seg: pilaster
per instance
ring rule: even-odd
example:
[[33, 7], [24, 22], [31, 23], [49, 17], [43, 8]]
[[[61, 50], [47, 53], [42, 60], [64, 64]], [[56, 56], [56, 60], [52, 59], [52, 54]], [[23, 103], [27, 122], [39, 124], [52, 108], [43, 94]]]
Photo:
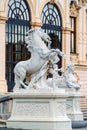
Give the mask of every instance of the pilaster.
[[70, 0], [66, 0], [68, 1], [65, 0], [65, 3], [64, 2], [65, 6], [65, 13], [66, 11], [65, 16], [65, 25], [62, 29], [62, 38], [63, 48], [62, 49], [65, 53], [67, 57], [66, 60], [63, 61], [63, 66], [65, 67], [67, 62], [70, 61], [70, 32], [71, 30], [70, 25], [69, 12], [69, 6]]
[[66, 13], [65, 18], [65, 25], [66, 27], [70, 27], [70, 23], [69, 14], [70, 10], [69, 12], [69, 6], [70, 0], [65, 0], [65, 13], [66, 11], [65, 15]]
[[63, 27], [62, 30], [62, 36], [63, 34], [62, 38], [63, 46], [63, 50], [65, 53], [67, 57], [66, 60], [63, 61], [63, 66], [65, 67], [67, 62], [71, 61], [70, 60], [70, 34], [71, 28], [67, 27]]
[[40, 4], [39, 0], [36, 0], [34, 1], [35, 3], [34, 9], [35, 7], [34, 11], [35, 9], [35, 15], [34, 13], [35, 17], [35, 20], [33, 21], [31, 21], [31, 28], [37, 28], [42, 26], [40, 13], [39, 10], [39, 5], [40, 7], [39, 2]]
[[5, 23], [7, 19], [8, 18], [4, 17], [0, 16], [0, 34], [3, 36], [0, 36], [0, 92], [3, 93], [7, 92], [7, 86], [5, 76]]
[[87, 61], [86, 60], [86, 9], [84, 5], [82, 9], [82, 15], [83, 13], [82, 17], [82, 21], [83, 19], [82, 24], [82, 29], [83, 33], [82, 38], [82, 43], [83, 47], [82, 50], [83, 58], [83, 62]]
[[79, 63], [83, 63], [81, 64], [86, 63], [86, 47], [87, 49], [86, 42], [86, 5], [87, 1], [85, 0], [79, 0], [79, 4], [81, 7], [81, 9], [79, 13], [79, 21], [78, 19], [79, 23], [79, 28], [78, 26], [79, 31], [78, 42], [79, 50], [78, 48], [79, 56]]
[[83, 59], [82, 52], [83, 54], [82, 47], [82, 41], [83, 43], [82, 38], [82, 25], [83, 27], [82, 23], [83, 25], [82, 20], [82, 14], [83, 16], [82, 11], [82, 7], [79, 12], [78, 22], [79, 20], [78, 25], [78, 31], [79, 29], [78, 34], [78, 53], [79, 63], [81, 63]]

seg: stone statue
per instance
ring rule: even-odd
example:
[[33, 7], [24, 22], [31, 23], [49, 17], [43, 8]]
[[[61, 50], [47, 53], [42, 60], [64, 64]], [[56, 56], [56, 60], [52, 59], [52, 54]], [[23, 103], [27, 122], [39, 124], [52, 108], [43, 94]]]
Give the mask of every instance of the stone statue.
[[[26, 46], [28, 50], [31, 54], [31, 58], [28, 60], [17, 63], [14, 69], [15, 79], [15, 84], [13, 92], [14, 91], [18, 90], [23, 87], [20, 86], [22, 86], [26, 89], [41, 87], [43, 86], [43, 87], [47, 86], [48, 88], [47, 80], [47, 76], [48, 72], [51, 72], [53, 76], [53, 79], [55, 76], [53, 75], [56, 75], [55, 70], [56, 63], [60, 60], [58, 56], [58, 54], [65, 58], [65, 54], [58, 49], [50, 49], [51, 39], [46, 33], [45, 34], [41, 28], [36, 28], [38, 29], [33, 29], [29, 30], [29, 31], [26, 36], [25, 40], [26, 44]], [[28, 85], [25, 84], [24, 81], [26, 78], [26, 73], [28, 73], [29, 77], [28, 81]], [[51, 66], [51, 70], [50, 68], [49, 66]], [[47, 45], [48, 43], [48, 47]]]
[[74, 70], [75, 66], [74, 65], [71, 61], [67, 63], [69, 64], [66, 65], [66, 70], [64, 74], [65, 79], [68, 87], [71, 88], [75, 88], [76, 90], [80, 89], [81, 85], [79, 82], [78, 84], [78, 82], [74, 75]]
[[77, 90], [80, 89], [81, 85], [81, 83], [79, 83], [75, 77], [74, 72], [74, 68], [75, 68], [74, 64], [70, 61], [69, 61], [66, 66], [66, 68], [65, 72], [62, 73], [62, 76], [60, 76], [60, 80], [58, 82], [58, 87], [69, 88]]
[[[58, 88], [58, 82], [60, 78], [60, 75], [57, 73], [62, 71], [62, 68], [58, 68], [58, 65], [56, 63], [58, 63], [60, 61], [60, 58], [58, 57], [59, 54], [63, 58], [65, 59], [66, 58], [66, 55], [58, 49], [54, 49], [54, 54], [53, 53], [50, 56], [52, 55], [56, 55], [56, 58], [53, 56], [53, 58], [51, 58], [49, 57], [49, 73], [52, 74], [52, 78], [48, 78], [47, 82], [48, 82], [49, 86], [51, 86], [55, 88], [57, 87]], [[56, 60], [57, 59], [57, 60]]]

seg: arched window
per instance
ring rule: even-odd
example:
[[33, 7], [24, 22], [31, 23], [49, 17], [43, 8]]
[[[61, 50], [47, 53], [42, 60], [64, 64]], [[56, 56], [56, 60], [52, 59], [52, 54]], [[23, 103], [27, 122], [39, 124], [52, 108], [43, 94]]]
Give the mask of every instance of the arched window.
[[6, 77], [8, 85], [8, 91], [11, 91], [12, 87], [13, 89], [14, 81], [14, 77], [13, 70], [16, 63], [22, 60], [24, 60], [28, 58], [29, 58], [29, 54], [25, 46], [24, 47], [25, 41], [25, 36], [26, 32], [30, 29], [30, 22], [31, 20], [29, 7], [28, 6], [26, 0], [9, 0], [8, 4], [7, 13], [8, 19], [6, 23]]
[[[52, 41], [51, 48], [60, 48], [58, 49], [62, 50], [62, 21], [61, 14], [59, 9], [56, 5], [55, 3], [49, 3], [51, 2], [47, 3], [44, 7], [42, 11], [42, 17], [41, 17], [43, 25], [42, 27], [45, 31], [46, 32], [50, 35]], [[61, 60], [59, 64], [58, 62], [60, 68], [61, 66]]]
[[57, 26], [62, 26], [61, 15], [59, 10], [56, 5], [57, 4], [53, 4], [49, 3], [45, 5], [42, 11], [42, 20], [43, 24], [45, 24]]

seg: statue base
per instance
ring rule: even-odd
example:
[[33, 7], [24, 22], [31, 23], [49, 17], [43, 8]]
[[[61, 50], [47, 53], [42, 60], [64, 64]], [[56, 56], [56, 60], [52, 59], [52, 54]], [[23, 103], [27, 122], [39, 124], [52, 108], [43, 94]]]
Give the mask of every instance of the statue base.
[[66, 90], [68, 94], [68, 96], [66, 105], [67, 109], [67, 114], [69, 118], [73, 121], [83, 121], [83, 113], [81, 112], [80, 105], [80, 98], [84, 96], [80, 93], [81, 92], [74, 90], [76, 89], [71, 90], [73, 89], [68, 89]]
[[54, 90], [52, 89], [39, 89], [37, 90], [33, 89], [28, 92], [20, 91], [22, 92], [16, 92], [9, 95], [12, 97], [13, 101], [12, 111], [11, 116], [7, 121], [7, 127], [10, 128], [15, 128], [35, 130], [72, 130], [71, 125], [71, 120], [67, 117], [66, 112], [66, 101], [67, 95], [64, 90], [58, 88]]

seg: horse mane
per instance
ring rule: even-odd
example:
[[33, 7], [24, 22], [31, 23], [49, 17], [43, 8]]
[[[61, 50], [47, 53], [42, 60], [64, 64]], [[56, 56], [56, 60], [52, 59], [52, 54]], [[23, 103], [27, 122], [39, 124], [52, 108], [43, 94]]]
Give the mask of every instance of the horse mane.
[[39, 30], [43, 30], [40, 28], [32, 28], [34, 29], [30, 29], [27, 33], [29, 34]]
[[[51, 43], [50, 39], [51, 39], [48, 34], [47, 34], [42, 30], [44, 29], [38, 28], [32, 28], [34, 29], [30, 29], [26, 34], [26, 38], [25, 41], [27, 44], [28, 45], [32, 45], [32, 35], [35, 33], [37, 33], [38, 37], [39, 35], [42, 40], [43, 43], [44, 41], [44, 45], [48, 48], [50, 49], [50, 45]], [[36, 39], [37, 39], [37, 38], [36, 37]], [[40, 45], [41, 45], [41, 44], [40, 43]], [[28, 46], [27, 45], [27, 47], [28, 47]]]

